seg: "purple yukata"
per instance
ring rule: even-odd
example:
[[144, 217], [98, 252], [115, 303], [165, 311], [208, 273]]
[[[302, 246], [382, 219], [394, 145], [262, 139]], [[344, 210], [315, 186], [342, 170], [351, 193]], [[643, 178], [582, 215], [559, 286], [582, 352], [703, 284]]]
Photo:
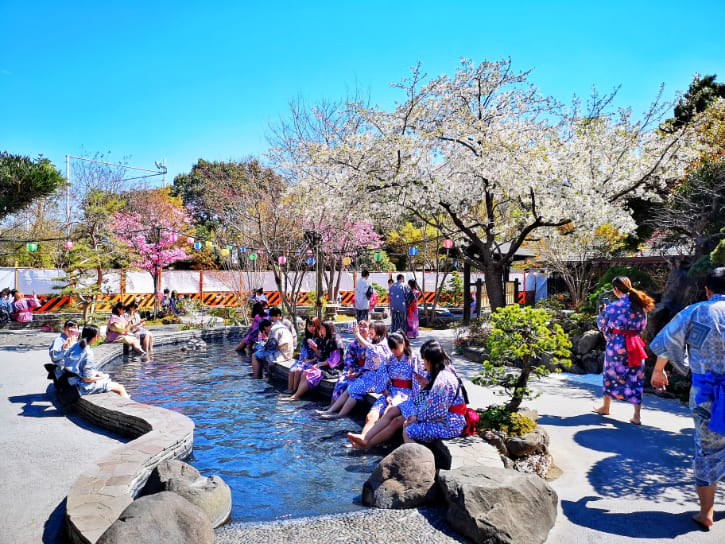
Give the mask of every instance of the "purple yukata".
[[[391, 405], [396, 406], [413, 397], [420, 392], [420, 386], [418, 382], [414, 377], [414, 374], [421, 374], [421, 365], [419, 359], [416, 357], [403, 354], [400, 359], [391, 354], [386, 364], [382, 365], [375, 373], [376, 383], [374, 392], [381, 393], [387, 390], [392, 400]], [[375, 402], [371, 408], [371, 410], [377, 409], [381, 415], [388, 406], [387, 401], [385, 396], [381, 396]], [[411, 387], [401, 387], [392, 383], [394, 381], [399, 384], [403, 381], [410, 382]]]
[[415, 398], [403, 402], [399, 406], [402, 415], [406, 419], [414, 414], [417, 418], [417, 422], [408, 425], [405, 429], [410, 438], [419, 442], [428, 442], [438, 439], [447, 439], [459, 436], [466, 426], [465, 416], [448, 411], [450, 407], [465, 404], [456, 374], [452, 368], [448, 367], [440, 372], [429, 390], [423, 390]]
[[299, 358], [292, 364], [290, 368], [290, 372], [295, 371], [304, 371], [310, 369], [317, 361], [316, 355], [309, 347], [304, 340], [300, 348]]
[[354, 379], [348, 387], [348, 392], [349, 396], [359, 401], [363, 399], [367, 393], [373, 391], [376, 386], [376, 372], [381, 365], [385, 363], [391, 354], [386, 341], [384, 339], [381, 343], [372, 345], [366, 348], [365, 353], [365, 363], [362, 368], [363, 374]]
[[333, 404], [346, 389], [354, 379], [349, 377], [350, 374], [360, 372], [365, 360], [366, 347], [360, 345], [356, 339], [347, 348], [343, 363], [343, 371], [336, 382], [332, 395]]
[[[641, 310], [633, 310], [628, 294], [618, 300], [607, 305], [597, 319], [597, 326], [604, 336], [606, 341], [606, 346], [603, 373], [603, 395], [614, 399], [626, 401], [633, 404], [641, 404], [644, 384], [644, 364], [634, 367], [630, 367], [624, 332], [631, 333], [635, 330], [637, 334], [645, 329], [647, 323], [646, 314]], [[616, 333], [612, 331], [622, 331]]]

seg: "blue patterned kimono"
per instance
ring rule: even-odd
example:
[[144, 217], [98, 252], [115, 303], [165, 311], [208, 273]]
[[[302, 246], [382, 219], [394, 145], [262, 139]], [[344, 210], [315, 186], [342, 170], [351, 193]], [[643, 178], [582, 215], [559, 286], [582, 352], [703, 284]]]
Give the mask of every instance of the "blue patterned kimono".
[[697, 486], [709, 486], [719, 481], [725, 474], [725, 294], [714, 294], [709, 300], [688, 306], [674, 317], [651, 342], [650, 349], [659, 357], [667, 358], [680, 372], [685, 372], [688, 365], [692, 373], [692, 386], [690, 390], [690, 405], [695, 425], [695, 454], [693, 466]]
[[429, 390], [424, 390], [413, 399], [405, 401], [399, 405], [400, 412], [406, 419], [413, 414], [417, 417], [417, 422], [410, 424], [405, 428], [408, 435], [411, 439], [422, 442], [428, 442], [438, 439], [447, 439], [459, 436], [466, 426], [465, 416], [448, 411], [451, 406], [460, 405], [465, 403], [459, 384], [458, 379], [451, 367], [447, 367], [439, 373]]
[[629, 367], [628, 355], [626, 347], [626, 340], [624, 334], [614, 334], [613, 330], [642, 332], [646, 327], [646, 314], [641, 310], [633, 310], [629, 296], [625, 294], [622, 298], [608, 305], [597, 318], [597, 326], [604, 336], [606, 341], [606, 345], [603, 375], [603, 395], [635, 404], [641, 404], [644, 384], [644, 363], [636, 367]]
[[334, 402], [348, 387], [354, 378], [349, 376], [359, 373], [365, 361], [365, 354], [366, 348], [360, 345], [356, 339], [347, 348], [343, 363], [343, 371], [336, 382], [332, 395], [332, 402]]
[[373, 391], [376, 385], [376, 372], [381, 364], [385, 363], [390, 355], [390, 351], [388, 347], [387, 343], [384, 339], [381, 343], [374, 344], [366, 348], [365, 353], [365, 363], [362, 368], [363, 373], [359, 377], [355, 378], [348, 387], [348, 394], [353, 398], [359, 401], [363, 399], [367, 393]]
[[[424, 375], [425, 373], [421, 371], [421, 364], [418, 358], [414, 356], [410, 357], [404, 354], [400, 359], [391, 354], [387, 362], [378, 369], [375, 374], [375, 393], [382, 393], [387, 392], [391, 399], [391, 406], [397, 406], [406, 400], [413, 397], [420, 392], [420, 385], [413, 374]], [[382, 395], [375, 402], [370, 410], [378, 410], [381, 415], [388, 406], [386, 395]], [[392, 384], [392, 380], [400, 380], [412, 382], [410, 388], [397, 387]]]

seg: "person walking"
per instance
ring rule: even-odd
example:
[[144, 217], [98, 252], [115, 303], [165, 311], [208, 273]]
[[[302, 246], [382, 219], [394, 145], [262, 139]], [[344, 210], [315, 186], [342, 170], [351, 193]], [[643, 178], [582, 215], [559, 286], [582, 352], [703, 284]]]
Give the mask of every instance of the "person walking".
[[368, 283], [369, 271], [367, 270], [362, 270], [360, 278], [357, 283], [355, 291], [355, 300], [354, 304], [356, 312], [356, 320], [358, 323], [362, 321], [368, 321], [369, 317], [369, 300], [372, 294], [372, 286]]
[[688, 365], [692, 375], [692, 383], [690, 391], [690, 404], [695, 427], [695, 452], [693, 465], [696, 489], [701, 510], [691, 519], [705, 531], [714, 524], [714, 505], [717, 483], [725, 474], [725, 267], [717, 267], [707, 277], [705, 283], [706, 300], [689, 306], [676, 315], [651, 342], [650, 349], [658, 357], [650, 380], [654, 389], [663, 390], [670, 384], [664, 369], [669, 361], [680, 373], [686, 373]]
[[625, 276], [617, 276], [612, 281], [613, 291], [618, 300], [606, 306], [597, 318], [597, 326], [604, 336], [606, 343], [603, 377], [603, 396], [602, 405], [593, 410], [600, 415], [609, 415], [612, 398], [626, 401], [632, 404], [634, 409], [633, 417], [628, 421], [636, 426], [641, 424], [641, 411], [644, 383], [644, 361], [647, 355], [644, 349], [644, 343], [639, 335], [646, 327], [647, 320], [646, 315], [654, 306], [654, 300], [643, 292], [633, 288], [630, 279]]
[[397, 282], [392, 285], [389, 290], [391, 314], [391, 325], [390, 332], [396, 332], [399, 330], [405, 332], [407, 328], [407, 307], [406, 303], [410, 289], [405, 282], [403, 274], [397, 274]]

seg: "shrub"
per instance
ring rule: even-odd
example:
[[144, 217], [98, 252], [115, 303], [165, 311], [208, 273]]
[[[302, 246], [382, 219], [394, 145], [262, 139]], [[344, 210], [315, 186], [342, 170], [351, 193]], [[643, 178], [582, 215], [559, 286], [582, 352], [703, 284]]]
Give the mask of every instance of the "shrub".
[[[560, 325], [552, 321], [552, 316], [547, 310], [511, 305], [496, 310], [491, 317], [493, 327], [485, 344], [490, 359], [483, 361], [483, 369], [480, 375], [472, 379], [477, 385], [501, 387], [510, 398], [506, 406], [507, 411], [515, 412], [525, 398], [533, 398], [534, 392], [527, 386], [530, 376], [542, 377], [550, 374], [551, 370], [541, 359], [546, 356], [553, 364], [571, 365], [571, 342]], [[520, 363], [520, 369], [506, 368]]]
[[484, 410], [477, 410], [480, 417], [478, 428], [479, 432], [485, 430], [501, 430], [509, 436], [521, 436], [530, 432], [536, 427], [536, 422], [530, 418], [515, 412], [510, 412], [505, 406], [499, 405], [493, 405]]

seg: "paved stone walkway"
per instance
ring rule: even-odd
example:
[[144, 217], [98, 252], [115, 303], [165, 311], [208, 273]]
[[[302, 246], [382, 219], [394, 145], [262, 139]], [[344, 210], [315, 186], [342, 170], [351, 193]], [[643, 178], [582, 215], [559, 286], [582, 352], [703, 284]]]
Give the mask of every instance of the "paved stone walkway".
[[[650, 543], [665, 542], [705, 544], [725, 542], [725, 493], [719, 493], [715, 527], [708, 533], [699, 532], [689, 518], [697, 506], [690, 467], [692, 446], [692, 423], [686, 406], [676, 401], [647, 396], [641, 428], [627, 423], [632, 411], [629, 406], [615, 402], [611, 417], [602, 417], [590, 412], [600, 391], [600, 376], [552, 375], [537, 386], [543, 395], [527, 404], [540, 412], [540, 422], [551, 435], [553, 456], [563, 475], [552, 483], [560, 498], [560, 513], [546, 543]], [[0, 496], [0, 544], [56, 542], [64, 508], [63, 499], [78, 475], [92, 466], [93, 460], [116, 448], [120, 441], [74, 417], [65, 417], [45, 394], [48, 383], [42, 368], [53, 333], [0, 331], [0, 363], [4, 372], [0, 387], [0, 456], [3, 460], [3, 492]], [[218, 542], [285, 542], [293, 540], [309, 542], [453, 542], [461, 540], [449, 533], [439, 510], [397, 512], [371, 511], [307, 520], [225, 527], [217, 531]], [[473, 406], [482, 406], [503, 401], [489, 390], [467, 384]], [[468, 379], [477, 373], [477, 365], [455, 357], [456, 368]], [[423, 332], [423, 336], [436, 335], [448, 348], [452, 347], [453, 331]], [[424, 338], [413, 341], [418, 347]]]

